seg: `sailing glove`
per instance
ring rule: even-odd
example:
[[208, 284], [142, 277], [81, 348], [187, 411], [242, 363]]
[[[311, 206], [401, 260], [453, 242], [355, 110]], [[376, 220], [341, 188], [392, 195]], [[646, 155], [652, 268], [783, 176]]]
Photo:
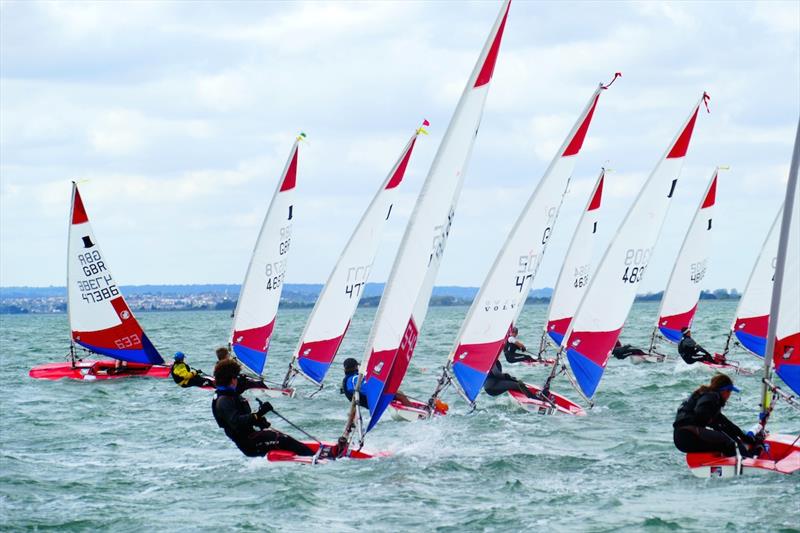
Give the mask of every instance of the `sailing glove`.
[[258, 417], [263, 417], [267, 412], [273, 411], [273, 407], [270, 402], [265, 402], [260, 405], [260, 406], [257, 412]]

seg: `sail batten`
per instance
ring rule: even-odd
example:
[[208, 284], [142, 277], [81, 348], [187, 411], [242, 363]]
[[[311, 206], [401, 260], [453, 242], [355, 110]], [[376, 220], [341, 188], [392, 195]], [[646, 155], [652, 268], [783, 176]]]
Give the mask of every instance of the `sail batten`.
[[72, 341], [95, 353], [130, 362], [148, 364], [164, 364], [163, 359], [146, 335], [125, 300], [110, 270], [108, 263], [97, 242], [77, 186], [73, 181], [69, 231], [67, 276], [68, 294], [68, 312]]

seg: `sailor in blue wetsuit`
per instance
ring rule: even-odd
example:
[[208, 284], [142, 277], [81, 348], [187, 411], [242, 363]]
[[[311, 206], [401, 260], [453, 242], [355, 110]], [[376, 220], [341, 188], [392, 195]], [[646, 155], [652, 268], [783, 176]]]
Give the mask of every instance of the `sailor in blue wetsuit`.
[[[357, 360], [353, 358], [347, 358], [343, 363], [345, 373], [340, 391], [340, 393], [345, 395], [348, 401], [352, 401], [356, 388], [358, 380], [358, 374], [359, 365]], [[366, 395], [359, 394], [359, 405], [362, 407], [368, 407]]]
[[[347, 358], [343, 363], [345, 373], [340, 390], [340, 393], [345, 395], [348, 401], [352, 401], [358, 381], [359, 371], [359, 364], [357, 360], [353, 358]], [[398, 390], [393, 398], [403, 405], [409, 406], [413, 405], [406, 395]], [[359, 405], [368, 409], [368, 401], [366, 395], [359, 393]]]

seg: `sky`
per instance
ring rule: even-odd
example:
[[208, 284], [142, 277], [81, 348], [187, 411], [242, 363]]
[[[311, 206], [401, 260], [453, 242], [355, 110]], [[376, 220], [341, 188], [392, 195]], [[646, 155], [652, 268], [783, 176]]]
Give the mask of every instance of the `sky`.
[[[430, 135], [419, 139], [373, 271], [372, 281], [384, 282], [415, 200], [458, 99], [500, 7], [500, 2], [0, 2], [0, 286], [65, 285], [70, 181], [77, 180], [97, 238], [119, 284], [241, 283], [261, 222], [295, 136], [302, 130], [309, 140], [301, 147], [292, 249], [286, 282], [323, 283], [359, 218], [415, 127], [428, 118]], [[704, 90], [711, 94], [710, 112], [701, 114], [664, 229], [640, 291], [662, 291], [691, 218], [715, 165], [730, 165], [719, 181], [711, 267], [703, 288], [742, 288], [783, 196], [800, 105], [800, 2], [524, 2], [514, 0], [437, 285], [479, 286], [523, 206], [595, 87], [620, 71], [624, 75], [602, 96], [534, 287], [553, 286], [577, 220], [601, 166], [610, 167], [600, 228], [604, 247], [641, 186]]]

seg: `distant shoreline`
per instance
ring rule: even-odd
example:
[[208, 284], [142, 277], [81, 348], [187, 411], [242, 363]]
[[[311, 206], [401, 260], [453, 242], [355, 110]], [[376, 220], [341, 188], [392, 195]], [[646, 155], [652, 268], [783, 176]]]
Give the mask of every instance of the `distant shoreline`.
[[[231, 311], [235, 308], [240, 286], [223, 284], [205, 284], [201, 285], [152, 285], [122, 286], [121, 290], [132, 310], [137, 312], [200, 311]], [[52, 287], [0, 287], [0, 314], [57, 314], [66, 312], [66, 286]], [[280, 309], [308, 309], [313, 307], [322, 288], [323, 284], [286, 284], [281, 298]], [[470, 306], [478, 292], [478, 287], [438, 286], [433, 289], [430, 305], [435, 307]], [[384, 283], [367, 283], [359, 305], [363, 308], [378, 307], [384, 287]], [[701, 300], [739, 300], [738, 290], [717, 289], [713, 291], [704, 291], [701, 295]], [[553, 288], [532, 289], [526, 305], [549, 303]], [[663, 292], [637, 295], [636, 301], [660, 301]]]

